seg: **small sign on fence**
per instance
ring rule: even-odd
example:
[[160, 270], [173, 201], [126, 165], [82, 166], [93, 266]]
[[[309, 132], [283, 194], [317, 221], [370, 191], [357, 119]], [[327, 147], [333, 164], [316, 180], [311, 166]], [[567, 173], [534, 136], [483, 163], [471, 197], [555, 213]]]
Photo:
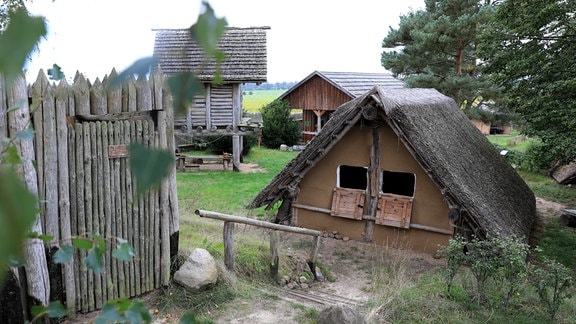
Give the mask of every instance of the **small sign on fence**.
[[108, 155], [110, 159], [115, 158], [120, 158], [127, 157], [128, 155], [128, 150], [127, 145], [123, 144], [119, 145], [109, 145], [108, 148]]

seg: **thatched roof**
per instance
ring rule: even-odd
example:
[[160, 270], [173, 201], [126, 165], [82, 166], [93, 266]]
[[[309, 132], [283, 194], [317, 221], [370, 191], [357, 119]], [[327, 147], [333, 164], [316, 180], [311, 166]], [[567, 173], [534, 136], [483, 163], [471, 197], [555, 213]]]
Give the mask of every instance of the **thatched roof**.
[[315, 71], [309, 75], [281, 95], [278, 99], [283, 99], [293, 91], [312, 78], [316, 76], [323, 79], [352, 98], [358, 97], [370, 90], [376, 85], [388, 88], [405, 88], [406, 86], [404, 82], [393, 77], [392, 73], [374, 73], [352, 72], [341, 72]]
[[[221, 74], [224, 82], [267, 82], [267, 47], [266, 32], [270, 27], [250, 27], [246, 28], [228, 27], [220, 39], [218, 47], [225, 53], [226, 57], [221, 66]], [[202, 48], [192, 40], [188, 29], [158, 29], [156, 33], [154, 48], [154, 55], [157, 59], [161, 69], [166, 74], [171, 75], [182, 72], [195, 72], [200, 81], [213, 81], [215, 73], [215, 66], [214, 59], [204, 63], [205, 57]]]
[[387, 89], [377, 86], [370, 91], [338, 108], [321, 131], [254, 199], [246, 208], [255, 208], [263, 206], [272, 207], [276, 202], [292, 195], [305, 175], [334, 145], [334, 139], [339, 138], [359, 122], [368, 123], [363, 117], [363, 108], [370, 106], [376, 108], [381, 118], [386, 122], [405, 144], [414, 157], [437, 185], [450, 205], [456, 206], [468, 215], [470, 227], [485, 235], [490, 233], [508, 236], [528, 237], [535, 217], [535, 198], [533, 193], [518, 174], [485, 137], [468, 119], [453, 100], [432, 89]]

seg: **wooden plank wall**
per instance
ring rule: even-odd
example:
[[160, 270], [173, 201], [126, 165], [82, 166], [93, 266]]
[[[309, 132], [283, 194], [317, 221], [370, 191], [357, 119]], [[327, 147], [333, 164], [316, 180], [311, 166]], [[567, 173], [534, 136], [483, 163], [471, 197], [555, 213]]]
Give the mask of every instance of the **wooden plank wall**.
[[[92, 84], [78, 73], [72, 86], [63, 81], [57, 84], [51, 83], [42, 70], [30, 88], [33, 110], [32, 117], [35, 130], [35, 146], [42, 225], [44, 233], [54, 236], [54, 241], [48, 247], [69, 243], [72, 236], [92, 236], [94, 232], [103, 236], [108, 244], [100, 275], [88, 270], [84, 262], [87, 251], [76, 249], [73, 263], [64, 265], [61, 269], [64, 301], [70, 310], [84, 312], [100, 309], [110, 299], [122, 297], [134, 297], [168, 284], [170, 279], [170, 236], [178, 231], [178, 214], [175, 169], [158, 190], [152, 190], [140, 197], [135, 195], [135, 180], [131, 174], [126, 156], [109, 156], [110, 145], [126, 146], [134, 141], [149, 146], [175, 151], [173, 136], [173, 117], [171, 103], [163, 75], [159, 71], [147, 78], [130, 79], [120, 87], [108, 87], [109, 80], [117, 75], [113, 69], [109, 77], [104, 77], [102, 82], [97, 80]], [[111, 257], [117, 238], [126, 238], [135, 250], [136, 258], [129, 262], [119, 261]], [[140, 118], [128, 118], [129, 112], [150, 112], [139, 114]]]

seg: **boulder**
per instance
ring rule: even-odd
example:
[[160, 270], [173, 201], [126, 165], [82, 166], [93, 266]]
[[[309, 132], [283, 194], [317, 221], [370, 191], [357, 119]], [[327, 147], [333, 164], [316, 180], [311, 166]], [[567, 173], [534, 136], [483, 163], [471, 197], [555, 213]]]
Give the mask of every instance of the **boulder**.
[[207, 250], [200, 248], [195, 248], [184, 263], [174, 275], [174, 281], [179, 284], [195, 292], [201, 291], [209, 288], [216, 284], [218, 277], [218, 270], [214, 259]]
[[366, 322], [364, 318], [356, 311], [352, 308], [348, 306], [340, 304], [336, 304], [325, 308], [319, 313], [317, 321], [318, 324], [331, 324], [335, 323], [348, 324], [365, 324]]

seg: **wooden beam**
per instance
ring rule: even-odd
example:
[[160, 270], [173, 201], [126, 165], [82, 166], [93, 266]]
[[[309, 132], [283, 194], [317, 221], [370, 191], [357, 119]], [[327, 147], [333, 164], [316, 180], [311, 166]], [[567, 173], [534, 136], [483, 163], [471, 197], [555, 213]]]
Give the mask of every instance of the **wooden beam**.
[[196, 210], [195, 213], [201, 217], [203, 217], [221, 220], [226, 222], [230, 222], [246, 224], [261, 227], [295, 233], [314, 236], [321, 236], [323, 232], [319, 231], [310, 229], [289, 226], [271, 223], [240, 216], [224, 214], [210, 211], [202, 210]]
[[296, 203], [292, 203], [292, 207], [312, 211], [328, 214], [331, 214], [331, 209], [324, 208], [312, 206]]

